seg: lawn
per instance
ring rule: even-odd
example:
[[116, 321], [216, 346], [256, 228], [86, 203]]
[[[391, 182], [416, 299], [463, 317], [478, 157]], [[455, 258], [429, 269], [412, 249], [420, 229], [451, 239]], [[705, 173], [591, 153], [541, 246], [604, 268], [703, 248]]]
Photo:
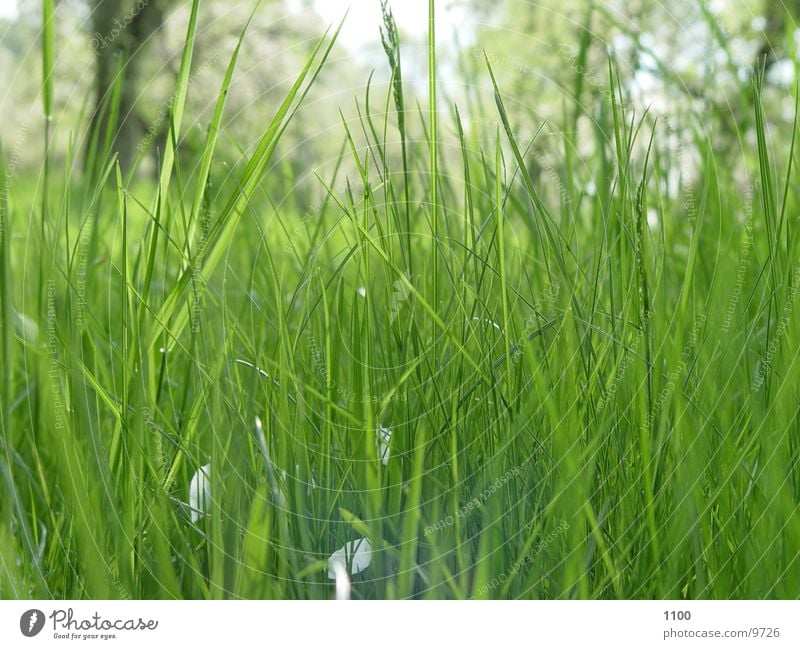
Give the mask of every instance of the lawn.
[[[342, 120], [334, 172], [305, 183], [291, 176], [281, 197], [268, 180], [283, 172], [281, 141], [312, 85], [324, 76], [337, 25], [317, 42], [281, 105], [276, 103], [235, 166], [217, 160], [238, 48], [218, 89], [199, 88], [189, 82], [199, 2], [194, 1], [169, 116], [170, 134], [155, 179], [126, 173], [97, 131], [87, 172], [77, 146], [59, 164], [46, 152], [37, 176], [14, 175], [10, 145], [5, 141], [0, 212], [0, 474], [0, 596], [7, 598], [330, 598], [342, 592], [354, 598], [800, 598], [800, 366], [796, 143], [771, 131], [758, 74], [753, 81], [754, 144], [743, 143], [737, 168], [721, 160], [702, 119], [666, 120], [631, 106], [612, 57], [604, 81], [610, 91], [588, 95], [580, 68], [565, 70], [563, 111], [532, 133], [520, 128], [490, 56], [477, 60], [474, 81], [488, 88], [495, 101], [471, 107], [451, 104], [437, 86], [435, 30], [429, 32], [427, 102], [409, 100], [391, 16], [385, 15], [384, 44], [393, 80], [386, 95], [361, 96], [359, 118]], [[184, 154], [183, 106], [188, 92], [215, 92], [215, 105], [198, 150]], [[42, 107], [52, 112], [53, 35], [44, 29]], [[556, 161], [537, 154], [544, 139], [560, 154]]]

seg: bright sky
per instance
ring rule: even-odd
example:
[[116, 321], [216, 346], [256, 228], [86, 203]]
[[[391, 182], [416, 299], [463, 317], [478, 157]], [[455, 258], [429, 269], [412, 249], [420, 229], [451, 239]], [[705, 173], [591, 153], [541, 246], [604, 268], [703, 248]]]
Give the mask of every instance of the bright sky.
[[5, 18], [14, 17], [16, 14], [16, 0], [0, 0], [0, 18]]
[[[368, 44], [379, 44], [378, 30], [381, 23], [380, 0], [314, 0], [314, 7], [327, 23], [338, 22], [350, 6], [350, 12], [342, 32], [340, 41], [356, 48]], [[390, 4], [399, 28], [413, 37], [422, 37], [426, 34], [428, 0], [396, 0]], [[440, 41], [444, 42], [451, 39], [454, 28], [464, 30], [465, 12], [462, 8], [445, 6], [452, 3], [439, 1], [437, 5], [437, 33]], [[0, 0], [0, 18], [14, 17], [17, 13], [17, 0]], [[296, 11], [303, 6], [302, 0], [289, 0], [288, 5]]]
[[[380, 0], [315, 0], [314, 5], [316, 10], [326, 22], [339, 22], [349, 6], [350, 10], [339, 41], [352, 47], [380, 43], [379, 28], [381, 21]], [[394, 0], [390, 5], [400, 30], [413, 38], [423, 37], [427, 34], [428, 0]], [[447, 7], [453, 3], [438, 1], [436, 9], [436, 20], [437, 40], [443, 42], [451, 40], [454, 28], [464, 31], [467, 15], [461, 2], [459, 7]], [[289, 0], [289, 6], [295, 9], [302, 6], [302, 0]], [[462, 42], [469, 42], [469, 37], [462, 34]]]

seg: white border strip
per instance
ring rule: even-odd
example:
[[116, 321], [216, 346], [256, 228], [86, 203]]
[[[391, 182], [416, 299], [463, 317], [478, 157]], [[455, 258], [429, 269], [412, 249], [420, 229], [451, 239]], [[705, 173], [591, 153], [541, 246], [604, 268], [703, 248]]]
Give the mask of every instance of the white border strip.
[[[629, 601], [625, 602], [531, 601], [328, 602], [230, 601], [213, 602], [139, 601], [0, 601], [0, 647], [90, 646], [131, 647], [211, 647], [229, 649], [254, 646], [271, 648], [310, 647], [327, 648], [373, 646], [382, 649], [444, 647], [468, 648], [511, 647], [629, 647], [639, 649], [660, 646], [737, 647], [800, 647], [800, 601]], [[40, 628], [36, 635], [26, 638], [23, 627], [30, 633]]]

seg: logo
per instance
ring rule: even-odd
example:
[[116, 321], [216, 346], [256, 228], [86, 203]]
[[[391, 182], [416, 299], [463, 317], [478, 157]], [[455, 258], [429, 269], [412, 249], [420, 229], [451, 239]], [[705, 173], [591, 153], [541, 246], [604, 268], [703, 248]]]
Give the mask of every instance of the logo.
[[35, 609], [30, 609], [22, 614], [20, 621], [20, 629], [23, 635], [27, 637], [33, 637], [40, 633], [44, 626], [45, 622], [45, 615], [41, 610]]

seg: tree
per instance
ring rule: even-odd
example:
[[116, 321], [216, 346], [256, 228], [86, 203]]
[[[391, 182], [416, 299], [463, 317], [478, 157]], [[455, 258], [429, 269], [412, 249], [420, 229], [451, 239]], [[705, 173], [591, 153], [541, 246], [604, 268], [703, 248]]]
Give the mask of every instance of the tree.
[[[91, 125], [90, 149], [94, 139], [100, 146], [100, 151], [117, 151], [122, 168], [129, 168], [134, 159], [137, 143], [141, 139], [144, 129], [135, 104], [137, 83], [140, 67], [140, 51], [158, 32], [164, 21], [165, 15], [171, 4], [171, 0], [91, 0], [93, 33], [90, 45], [95, 55], [95, 97]], [[92, 156], [87, 156], [88, 163]]]
[[764, 65], [767, 69], [780, 59], [785, 50], [784, 45], [787, 32], [787, 26], [791, 26], [793, 31], [799, 27], [797, 21], [800, 17], [800, 0], [789, 1], [767, 0], [765, 4], [766, 23], [764, 29], [764, 41], [759, 51], [754, 67]]

